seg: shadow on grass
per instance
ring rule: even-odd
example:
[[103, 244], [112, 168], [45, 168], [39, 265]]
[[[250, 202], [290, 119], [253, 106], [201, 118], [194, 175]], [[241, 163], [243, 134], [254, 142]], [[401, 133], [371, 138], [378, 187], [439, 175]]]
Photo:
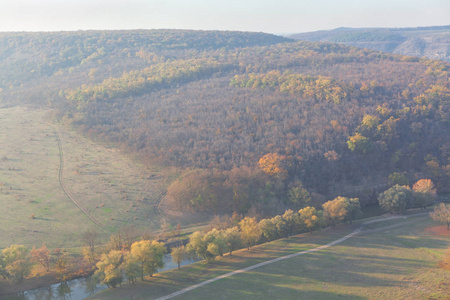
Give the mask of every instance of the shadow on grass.
[[255, 299], [259, 300], [264, 299], [326, 299], [345, 299], [354, 300], [367, 299], [361, 296], [346, 294], [348, 293], [339, 293], [326, 291], [326, 286], [323, 287], [324, 291], [305, 289], [301, 290], [288, 287], [278, 287], [274, 290], [272, 285], [265, 285], [256, 290], [240, 289], [229, 288], [231, 289], [222, 290], [210, 289], [211, 293], [205, 293], [201, 291], [202, 290], [190, 292], [181, 297], [181, 299]]
[[353, 237], [349, 240], [343, 243], [344, 245], [352, 247], [372, 248], [383, 249], [402, 248], [415, 249], [420, 248], [443, 249], [449, 246], [442, 239], [436, 238], [428, 238], [424, 237], [416, 238], [410, 237], [410, 238], [398, 235], [385, 235], [386, 232], [382, 233], [384, 235], [378, 238], [372, 234], [365, 234], [364, 232], [361, 234]]
[[53, 219], [51, 219], [39, 217], [35, 217], [33, 218], [37, 220], [50, 221], [55, 222], [59, 220]]

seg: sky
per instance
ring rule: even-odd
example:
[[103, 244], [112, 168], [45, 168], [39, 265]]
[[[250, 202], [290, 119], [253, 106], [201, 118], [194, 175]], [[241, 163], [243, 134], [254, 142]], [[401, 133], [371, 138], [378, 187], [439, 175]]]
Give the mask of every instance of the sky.
[[450, 25], [450, 0], [220, 0], [55, 0], [0, 0], [0, 31], [59, 31], [137, 29], [161, 29], [232, 30], [277, 33], [292, 33], [331, 29], [342, 27], [406, 27]]

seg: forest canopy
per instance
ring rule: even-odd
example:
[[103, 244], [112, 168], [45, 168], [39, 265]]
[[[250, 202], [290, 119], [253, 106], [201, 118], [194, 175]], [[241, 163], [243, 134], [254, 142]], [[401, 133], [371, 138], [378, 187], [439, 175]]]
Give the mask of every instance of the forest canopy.
[[390, 54], [329, 43], [298, 42], [270, 34], [235, 32], [168, 30], [135, 31], [103, 31], [44, 33], [0, 33], [0, 98], [4, 105], [22, 103], [54, 108], [56, 117], [65, 124], [94, 139], [108, 143], [134, 155], [147, 165], [175, 166], [187, 172], [169, 188], [169, 194], [176, 198], [181, 206], [198, 211], [247, 211], [253, 207], [266, 211], [281, 211], [295, 204], [298, 209], [306, 206], [303, 200], [294, 199], [292, 195], [304, 195], [317, 206], [338, 196], [359, 197], [362, 204], [376, 200], [375, 191], [393, 172], [432, 179], [438, 192], [449, 191], [450, 173], [449, 105], [450, 101], [449, 63]]

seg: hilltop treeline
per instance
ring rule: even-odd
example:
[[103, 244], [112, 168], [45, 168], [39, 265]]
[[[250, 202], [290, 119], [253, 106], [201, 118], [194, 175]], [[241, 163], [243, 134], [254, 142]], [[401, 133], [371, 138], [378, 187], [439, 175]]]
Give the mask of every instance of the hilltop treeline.
[[[26, 45], [20, 55], [3, 50], [0, 65], [28, 66], [16, 69], [15, 76], [0, 75], [3, 99], [10, 101], [26, 101], [40, 104], [48, 102], [56, 111], [58, 119], [93, 138], [111, 143], [138, 156], [144, 163], [175, 166], [190, 170], [168, 189], [178, 207], [186, 206], [194, 210], [224, 212], [235, 210], [244, 213], [252, 207], [280, 211], [301, 203], [295, 200], [295, 192], [306, 190], [317, 203], [340, 194], [360, 197], [362, 203], [376, 200], [376, 186], [394, 172], [405, 173], [413, 181], [415, 173], [433, 180], [440, 191], [448, 191], [450, 142], [449, 135], [449, 102], [450, 98], [449, 65], [443, 62], [396, 55], [326, 43], [296, 42], [270, 35], [250, 33], [176, 31], [128, 31], [124, 32], [87, 32], [48, 34], [5, 34], [2, 41], [12, 49], [17, 45]], [[367, 185], [363, 196], [360, 189], [351, 187]], [[200, 203], [212, 203], [209, 208]]]

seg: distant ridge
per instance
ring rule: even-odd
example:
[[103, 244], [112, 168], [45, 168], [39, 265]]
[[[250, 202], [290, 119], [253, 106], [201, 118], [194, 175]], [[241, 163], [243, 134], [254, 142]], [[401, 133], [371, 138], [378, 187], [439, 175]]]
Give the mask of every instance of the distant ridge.
[[438, 59], [450, 62], [450, 24], [443, 26], [416, 27], [394, 28], [360, 28], [340, 27], [336, 29], [294, 34], [287, 36], [290, 38], [309, 41], [320, 41], [333, 42], [361, 48], [365, 48], [392, 53], [421, 57], [425, 57], [433, 59]]

